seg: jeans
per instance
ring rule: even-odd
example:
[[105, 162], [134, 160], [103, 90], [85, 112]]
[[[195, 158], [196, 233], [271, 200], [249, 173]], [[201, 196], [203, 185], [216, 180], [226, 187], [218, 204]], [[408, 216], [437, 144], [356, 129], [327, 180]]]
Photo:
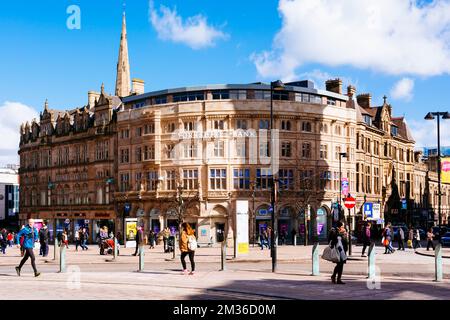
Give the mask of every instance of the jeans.
[[40, 252], [44, 258], [45, 257], [48, 255], [48, 249], [49, 251], [48, 244], [47, 242], [40, 242]]
[[432, 240], [428, 240], [427, 245], [427, 250], [428, 252], [430, 245], [434, 251], [435, 249], [435, 248], [434, 244]]
[[22, 268], [25, 263], [28, 259], [30, 256], [31, 260], [31, 264], [35, 274], [36, 272], [37, 274], [37, 269], [35, 263], [35, 258], [34, 253], [32, 248], [27, 248], [26, 247], [24, 256], [20, 263], [19, 268], [20, 269]]
[[370, 246], [371, 243], [367, 241], [363, 243], [362, 255], [364, 255], [366, 248]]
[[332, 278], [335, 280], [337, 275], [337, 281], [340, 281], [343, 273], [343, 270], [344, 262], [337, 262], [333, 272]]
[[191, 265], [192, 271], [192, 272], [195, 271], [195, 263], [194, 259], [195, 251], [191, 251], [187, 252], [182, 252], [181, 255], [181, 261], [183, 269], [183, 270], [187, 270], [186, 261], [185, 263], [185, 258], [188, 254]]
[[404, 244], [404, 240], [403, 239], [399, 239], [398, 242], [398, 250], [405, 250]]
[[80, 245], [83, 250], [88, 250], [88, 248], [86, 244], [87, 242], [87, 240], [82, 240], [81, 243], [81, 245]]

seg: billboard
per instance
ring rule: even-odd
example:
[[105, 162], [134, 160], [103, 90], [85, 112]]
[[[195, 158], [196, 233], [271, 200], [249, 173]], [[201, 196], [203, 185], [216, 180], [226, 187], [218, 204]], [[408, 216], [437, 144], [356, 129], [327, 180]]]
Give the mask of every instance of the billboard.
[[441, 182], [444, 183], [450, 183], [450, 157], [445, 157], [441, 158]]
[[125, 247], [136, 247], [137, 224], [137, 222], [138, 218], [127, 218], [125, 219], [125, 223], [126, 231], [125, 229], [126, 238], [126, 242]]
[[237, 250], [237, 254], [248, 254], [249, 250], [249, 227], [248, 209], [249, 205], [247, 200], [236, 200], [236, 234]]

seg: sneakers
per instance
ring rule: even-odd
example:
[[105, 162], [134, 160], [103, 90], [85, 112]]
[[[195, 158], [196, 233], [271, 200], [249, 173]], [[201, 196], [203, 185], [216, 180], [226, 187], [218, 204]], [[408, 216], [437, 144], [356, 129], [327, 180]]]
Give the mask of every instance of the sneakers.
[[19, 277], [20, 275], [20, 268], [19, 267], [15, 267], [16, 272]]
[[336, 282], [336, 278], [332, 276], [331, 279], [332, 283], [335, 284]]
[[194, 275], [195, 273], [196, 272], [192, 271], [188, 274], [190, 275]]
[[39, 277], [41, 274], [42, 273], [36, 272], [34, 275], [35, 277]]
[[340, 284], [346, 284], [340, 280], [339, 280], [335, 283]]
[[360, 256], [362, 257], [368, 257], [364, 254], [362, 255]]
[[182, 273], [182, 275], [187, 275], [188, 273], [188, 271], [187, 270], [183, 270]]

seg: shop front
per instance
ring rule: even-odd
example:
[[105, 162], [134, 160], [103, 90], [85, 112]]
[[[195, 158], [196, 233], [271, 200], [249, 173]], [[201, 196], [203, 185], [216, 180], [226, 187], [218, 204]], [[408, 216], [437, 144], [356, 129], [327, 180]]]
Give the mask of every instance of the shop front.
[[256, 225], [255, 232], [256, 233], [255, 238], [256, 242], [259, 243], [260, 241], [260, 236], [267, 228], [271, 226], [271, 218], [270, 214], [269, 209], [266, 205], [262, 207], [258, 208], [256, 212], [256, 218], [255, 216], [256, 221]]
[[279, 242], [282, 244], [291, 243], [293, 224], [293, 209], [290, 207], [286, 207], [281, 210], [280, 211], [278, 221], [278, 228]]
[[155, 208], [154, 208], [150, 211], [149, 218], [149, 231], [150, 229], [153, 231], [157, 234], [162, 230], [160, 215], [160, 210]]

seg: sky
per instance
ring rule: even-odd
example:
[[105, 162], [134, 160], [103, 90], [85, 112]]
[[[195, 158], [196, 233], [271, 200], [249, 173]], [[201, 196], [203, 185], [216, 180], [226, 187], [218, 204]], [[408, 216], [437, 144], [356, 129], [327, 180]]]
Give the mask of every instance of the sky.
[[[117, 60], [123, 10], [126, 10], [129, 54], [132, 78], [145, 79], [145, 91], [209, 84], [267, 82], [280, 79], [285, 81], [307, 79], [314, 81], [317, 87], [323, 89], [326, 79], [340, 77], [344, 82], [344, 88], [351, 83], [359, 93], [371, 93], [373, 105], [381, 105], [385, 94], [393, 108], [394, 116], [404, 116], [419, 147], [436, 145], [436, 121], [423, 121], [427, 111], [450, 111], [447, 95], [450, 88], [450, 0], [240, 0], [217, 1], [213, 0], [51, 0], [33, 1], [17, 0], [2, 2], [0, 13], [0, 34], [3, 44], [0, 50], [0, 155], [0, 164], [17, 163], [18, 131], [21, 123], [38, 117], [47, 98], [50, 108], [66, 110], [87, 104], [87, 91], [93, 90], [99, 91], [103, 82], [108, 93], [114, 93]], [[450, 120], [441, 125], [442, 145], [450, 145]]]

